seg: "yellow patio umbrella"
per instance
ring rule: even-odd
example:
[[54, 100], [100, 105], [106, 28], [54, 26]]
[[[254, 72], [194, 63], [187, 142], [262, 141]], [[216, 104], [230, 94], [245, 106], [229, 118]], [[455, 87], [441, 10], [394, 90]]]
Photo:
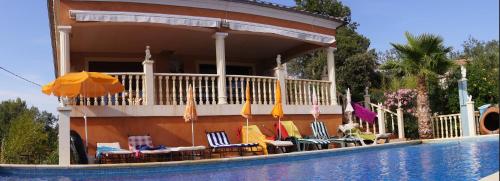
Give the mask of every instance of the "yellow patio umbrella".
[[48, 95], [52, 94], [56, 96], [63, 97], [68, 97], [72, 98], [81, 95], [84, 97], [97, 97], [118, 93], [124, 91], [124, 86], [120, 83], [118, 79], [109, 75], [103, 73], [93, 72], [84, 72], [73, 73], [69, 73], [63, 76], [57, 78], [57, 79], [42, 87], [42, 92]]
[[[109, 75], [103, 73], [93, 72], [87, 72], [83, 71], [83, 72], [68, 73], [68, 74], [59, 77], [55, 80], [47, 84], [42, 87], [42, 92], [48, 95], [52, 95], [60, 97], [65, 97], [72, 98], [76, 97], [80, 95], [86, 98], [91, 97], [99, 97], [111, 94], [119, 93], [124, 91], [124, 86], [120, 83], [118, 79]], [[84, 112], [85, 129], [85, 133], [86, 147], [88, 147], [87, 120], [86, 115]]]
[[245, 103], [241, 111], [241, 115], [245, 118], [246, 118], [246, 126], [247, 136], [246, 140], [248, 143], [248, 134], [249, 118], [251, 118], [251, 106], [250, 91], [250, 87], [248, 82], [247, 82], [246, 86], [246, 90], [245, 99], [246, 97]]
[[192, 85], [189, 85], [188, 90], [187, 97], [187, 101], [185, 111], [183, 117], [186, 123], [187, 122], [191, 122], [192, 139], [192, 143], [194, 147], [194, 127], [193, 123], [196, 119], [197, 121], [197, 114], [195, 102], [194, 97], [193, 89], [194, 89]]
[[273, 108], [271, 113], [274, 118], [278, 118], [278, 139], [281, 139], [281, 118], [284, 116], [283, 109], [281, 101], [282, 100], [281, 95], [280, 81], [278, 80], [276, 81], [275, 96], [275, 104]]

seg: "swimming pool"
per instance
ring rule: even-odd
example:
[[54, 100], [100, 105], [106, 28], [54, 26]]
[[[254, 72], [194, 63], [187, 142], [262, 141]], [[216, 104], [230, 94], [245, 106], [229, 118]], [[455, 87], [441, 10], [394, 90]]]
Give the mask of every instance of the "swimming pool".
[[210, 161], [196, 164], [190, 163], [175, 165], [163, 165], [145, 164], [141, 166], [123, 166], [119, 168], [107, 166], [64, 169], [57, 168], [23, 169], [0, 168], [1, 178], [15, 178], [60, 179], [83, 180], [155, 180], [159, 179], [164, 180], [477, 180], [499, 170], [499, 141], [498, 136], [480, 138], [419, 143], [382, 145], [371, 148], [353, 149], [342, 151], [321, 151], [314, 153], [300, 154], [253, 159], [248, 157], [242, 160], [228, 159], [217, 162]]

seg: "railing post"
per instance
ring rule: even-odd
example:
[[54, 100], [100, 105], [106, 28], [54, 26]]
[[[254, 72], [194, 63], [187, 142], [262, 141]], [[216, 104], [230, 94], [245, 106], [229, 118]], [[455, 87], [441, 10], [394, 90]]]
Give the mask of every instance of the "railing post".
[[463, 127], [463, 135], [466, 136], [476, 136], [476, 132], [475, 128], [476, 128], [474, 105], [474, 101], [472, 101], [472, 96], [470, 96], [468, 97], [467, 106], [467, 121]]
[[337, 97], [335, 71], [334, 52], [335, 48], [333, 47], [327, 47], [326, 49], [327, 57], [327, 61], [328, 79], [331, 83], [330, 88], [330, 94], [331, 104], [334, 105], [338, 105]]
[[228, 35], [228, 33], [222, 32], [217, 32], [212, 36], [215, 38], [216, 52], [216, 64], [218, 79], [218, 104], [227, 104], [226, 89], [226, 76], [225, 65], [226, 67], [225, 60], [225, 44], [224, 40]]
[[285, 69], [284, 69], [282, 64], [281, 63], [281, 55], [278, 54], [276, 58], [277, 66], [275, 69], [275, 73], [277, 78], [279, 81], [280, 85], [280, 89], [282, 96], [281, 101], [282, 105], [285, 105], [287, 101], [286, 101], [288, 93], [286, 91], [286, 74]]
[[[58, 107], [59, 116], [58, 123], [58, 145], [59, 165], [68, 166], [70, 165], [70, 154], [71, 156], [70, 149], [70, 119], [71, 107], [67, 106], [62, 106], [64, 107]], [[84, 140], [87, 141], [89, 140]]]
[[380, 134], [384, 134], [386, 133], [385, 128], [385, 122], [384, 111], [382, 107], [382, 105], [380, 102], [378, 105], [377, 115], [378, 117], [378, 124], [379, 132]]
[[[404, 127], [403, 111], [401, 107], [401, 102], [398, 102], [398, 107], [396, 111], [397, 115], [398, 132], [398, 138], [401, 139], [405, 138]], [[431, 120], [432, 122], [432, 119]]]
[[144, 73], [144, 77], [143, 81], [145, 81], [146, 82], [142, 84], [146, 86], [144, 87], [143, 88], [143, 97], [145, 98], [144, 103], [144, 105], [154, 105], [155, 103], [155, 97], [154, 92], [155, 88], [153, 87], [155, 86], [154, 81], [154, 72], [153, 67], [154, 61], [150, 60], [151, 56], [149, 50], [149, 46], [147, 46], [146, 49], [146, 55], [145, 59], [142, 64], [143, 64]]

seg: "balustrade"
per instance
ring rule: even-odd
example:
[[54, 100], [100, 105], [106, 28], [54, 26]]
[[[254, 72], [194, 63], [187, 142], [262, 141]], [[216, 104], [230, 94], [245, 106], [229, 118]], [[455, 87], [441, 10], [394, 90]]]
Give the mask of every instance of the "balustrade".
[[217, 104], [217, 98], [215, 95], [215, 91], [217, 87], [217, 75], [213, 74], [183, 74], [161, 73], [155, 73], [154, 77], [156, 89], [155, 96], [156, 94], [156, 105], [185, 105], [186, 103], [188, 86], [193, 85], [194, 87], [193, 92], [196, 103], [200, 105], [210, 105]]
[[318, 100], [318, 105], [331, 105], [330, 94], [330, 86], [331, 82], [327, 81], [317, 80], [291, 79], [286, 79], [287, 93], [286, 91], [287, 103], [289, 105], [312, 105], [312, 99], [313, 91], [315, 92]]
[[227, 91], [228, 93], [227, 100], [229, 104], [243, 104], [246, 99], [245, 90], [248, 83], [251, 91], [252, 100], [251, 98], [252, 104], [256, 104], [271, 105], [275, 103], [274, 93], [276, 86], [276, 77], [253, 76], [229, 75], [226, 76]]

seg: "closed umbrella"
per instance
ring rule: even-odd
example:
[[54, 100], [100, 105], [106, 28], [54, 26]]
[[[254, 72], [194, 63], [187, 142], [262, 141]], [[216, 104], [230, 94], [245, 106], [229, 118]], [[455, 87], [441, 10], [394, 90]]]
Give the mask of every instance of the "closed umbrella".
[[312, 102], [313, 108], [312, 106], [311, 114], [313, 115], [314, 119], [315, 123], [316, 122], [319, 116], [320, 112], [318, 103], [318, 99], [316, 94], [316, 90], [314, 86], [313, 88]]
[[241, 111], [241, 115], [245, 118], [246, 118], [246, 134], [247, 132], [246, 140], [248, 143], [248, 134], [249, 118], [251, 118], [251, 107], [250, 90], [249, 83], [247, 82], [246, 86], [245, 101], [244, 105]]
[[352, 118], [352, 114], [354, 110], [351, 104], [351, 97], [350, 90], [348, 87], [346, 94], [346, 100], [347, 104], [346, 105], [345, 112], [348, 114], [349, 124], [352, 124], [353, 123]]
[[[83, 71], [81, 72], [69, 73], [63, 76], [59, 77], [55, 80], [47, 84], [42, 87], [42, 92], [48, 95], [52, 95], [60, 97], [72, 98], [76, 97], [80, 95], [85, 98], [99, 97], [111, 94], [119, 93], [124, 91], [124, 87], [117, 78], [111, 76], [103, 73], [93, 72], [87, 72]], [[85, 137], [86, 147], [88, 147], [87, 119], [85, 112], [84, 112], [85, 132]]]
[[275, 104], [273, 108], [271, 113], [274, 118], [278, 118], [278, 139], [281, 139], [281, 118], [284, 116], [283, 109], [281, 101], [281, 96], [280, 81], [278, 80], [276, 81], [275, 96]]
[[197, 116], [196, 105], [195, 105], [193, 89], [194, 89], [192, 85], [189, 85], [187, 97], [187, 101], [185, 111], [183, 117], [186, 123], [187, 122], [191, 122], [192, 141], [192, 145], [194, 146], [194, 121], [197, 120]]

